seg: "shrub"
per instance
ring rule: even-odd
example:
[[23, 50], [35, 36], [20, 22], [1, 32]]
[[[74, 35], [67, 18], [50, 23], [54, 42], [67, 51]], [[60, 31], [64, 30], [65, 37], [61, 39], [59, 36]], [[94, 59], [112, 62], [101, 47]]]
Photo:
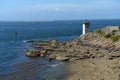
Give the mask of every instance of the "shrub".
[[110, 38], [112, 36], [110, 33], [108, 34], [105, 35], [106, 38]]
[[105, 34], [102, 30], [98, 29], [99, 30], [95, 30], [95, 32], [107, 38], [111, 38], [113, 41], [114, 42], [118, 41], [120, 38], [120, 36], [116, 35], [115, 36], [116, 31], [120, 31], [120, 30], [114, 30], [110, 33], [109, 34]]
[[105, 34], [103, 31], [98, 29], [99, 30], [94, 31], [97, 33], [104, 36]]
[[115, 32], [118, 30], [114, 30], [110, 33], [113, 35], [115, 35]]
[[111, 36], [111, 38], [113, 41], [114, 42], [118, 41], [120, 38], [120, 36]]

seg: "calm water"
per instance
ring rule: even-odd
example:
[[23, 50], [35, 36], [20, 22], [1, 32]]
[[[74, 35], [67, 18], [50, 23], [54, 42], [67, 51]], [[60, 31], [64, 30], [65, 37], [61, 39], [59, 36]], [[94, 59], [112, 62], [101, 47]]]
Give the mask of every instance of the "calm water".
[[[37, 22], [0, 22], [0, 79], [7, 80], [58, 80], [62, 78], [66, 74], [64, 68], [65, 70], [66, 63], [59, 62], [57, 61], [50, 62], [46, 59], [48, 58], [40, 59], [41, 58], [32, 59], [25, 56], [25, 50], [29, 49], [30, 48], [30, 44], [25, 42], [28, 40], [38, 40], [55, 39], [61, 41], [69, 41], [74, 39], [80, 36], [82, 32], [82, 21], [80, 20], [75, 20], [73, 21], [55, 21]], [[91, 26], [91, 31], [95, 30], [93, 29], [101, 28], [107, 26], [120, 26], [120, 20], [90, 20]], [[17, 32], [17, 36], [16, 37], [15, 32]]]

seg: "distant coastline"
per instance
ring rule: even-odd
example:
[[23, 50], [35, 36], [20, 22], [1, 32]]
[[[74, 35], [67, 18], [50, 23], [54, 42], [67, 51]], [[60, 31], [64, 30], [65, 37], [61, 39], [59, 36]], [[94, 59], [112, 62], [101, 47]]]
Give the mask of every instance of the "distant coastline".
[[[43, 22], [56, 21], [82, 21], [86, 19], [67, 19], [65, 20], [0, 20], [0, 22]], [[87, 19], [90, 20], [120, 20], [120, 18], [116, 19], [118, 18], [111, 18], [109, 19]]]

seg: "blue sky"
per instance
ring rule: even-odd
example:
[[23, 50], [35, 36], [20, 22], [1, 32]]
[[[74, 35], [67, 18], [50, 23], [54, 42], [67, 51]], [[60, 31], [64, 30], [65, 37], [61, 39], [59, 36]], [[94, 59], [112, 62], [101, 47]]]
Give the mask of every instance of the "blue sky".
[[66, 20], [73, 19], [71, 20], [80, 19], [120, 19], [120, 0], [0, 0], [0, 20], [15, 21], [32, 21], [49, 20]]

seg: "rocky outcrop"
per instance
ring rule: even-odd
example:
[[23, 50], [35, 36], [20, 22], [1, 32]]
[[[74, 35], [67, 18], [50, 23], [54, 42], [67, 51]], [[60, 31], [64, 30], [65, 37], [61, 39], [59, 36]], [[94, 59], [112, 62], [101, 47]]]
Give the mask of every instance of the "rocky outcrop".
[[116, 31], [115, 34], [115, 35], [120, 36], [120, 31]]
[[[48, 40], [36, 42], [34, 40], [33, 44], [33, 48], [34, 46], [35, 50], [30, 50], [26, 51], [26, 55], [29, 57], [41, 57], [48, 56], [49, 60], [50, 61], [55, 59], [58, 60], [62, 61], [75, 60], [85, 59], [92, 58], [104, 57], [108, 55], [109, 54], [116, 54], [114, 53], [118, 54], [120, 53], [120, 49], [119, 45], [120, 46], [119, 42], [114, 42], [110, 39], [104, 37], [98, 34], [94, 33], [88, 33], [86, 34], [81, 36], [81, 37], [69, 42], [59, 42], [55, 40]], [[113, 58], [118, 58], [114, 56], [108, 56], [107, 60], [108, 59]]]
[[98, 34], [94, 33], [88, 33], [90, 34], [86, 34], [80, 37], [79, 39], [81, 42], [86, 44], [87, 45], [92, 45], [96, 47], [107, 47], [113, 44], [113, 41], [111, 39], [107, 38], [104, 37]]
[[[113, 27], [114, 26], [110, 26], [100, 29], [97, 31], [85, 34], [74, 40], [69, 42], [59, 42], [56, 40], [52, 40], [36, 41], [28, 41], [31, 42], [33, 44], [34, 50], [28, 50], [26, 51], [26, 55], [29, 57], [43, 57], [48, 56], [49, 60], [50, 61], [56, 59], [56, 60], [65, 61], [71, 60], [75, 59], [73, 60], [85, 59], [92, 58], [105, 57], [107, 59], [111, 59], [118, 58], [118, 56], [114, 56], [114, 54], [120, 54], [120, 43], [119, 36], [114, 36], [117, 34], [119, 34], [120, 27], [119, 26]], [[111, 34], [106, 36], [108, 37], [102, 36], [105, 34], [103, 33], [108, 34], [108, 33]], [[102, 31], [104, 32], [101, 32]], [[111, 38], [108, 38], [109, 37]], [[110, 54], [112, 55], [109, 55]]]
[[31, 57], [44, 57], [46, 54], [47, 50], [27, 50], [26, 52], [26, 56]]
[[100, 29], [104, 32], [106, 33], [104, 34], [108, 34], [112, 32], [112, 31], [116, 31], [120, 30], [120, 26], [107, 26], [107, 27]]

